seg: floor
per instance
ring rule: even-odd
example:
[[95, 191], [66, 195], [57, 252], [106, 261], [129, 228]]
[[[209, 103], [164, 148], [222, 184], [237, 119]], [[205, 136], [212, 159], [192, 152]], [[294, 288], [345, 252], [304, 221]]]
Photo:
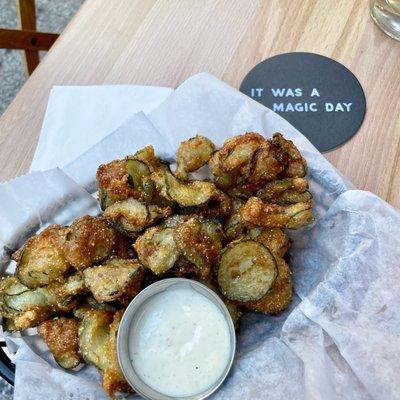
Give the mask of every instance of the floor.
[[[25, 81], [22, 51], [0, 49], [0, 117], [11, 102]], [[36, 0], [37, 25], [37, 29], [41, 31], [56, 32], [61, 32], [79, 8], [84, 0]], [[17, 28], [17, 23], [16, 3], [15, 0], [0, 0], [0, 27], [7, 28]], [[12, 400], [12, 387], [0, 378], [0, 400]], [[41, 56], [45, 56], [45, 52]]]
[[[25, 81], [22, 51], [16, 50], [12, 50], [0, 49], [0, 117], [13, 99]], [[78, 9], [84, 0], [36, 0], [37, 25], [37, 29], [41, 31], [56, 32], [61, 32]], [[16, 0], [0, 0], [0, 27], [7, 28], [17, 28]], [[44, 51], [41, 56], [45, 55]]]

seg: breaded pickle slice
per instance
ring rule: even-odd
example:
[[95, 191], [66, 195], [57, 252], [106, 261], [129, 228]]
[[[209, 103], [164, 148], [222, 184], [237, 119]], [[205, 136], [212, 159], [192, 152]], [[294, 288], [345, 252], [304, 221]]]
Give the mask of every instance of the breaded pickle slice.
[[184, 182], [175, 177], [172, 173], [165, 169], [159, 171], [152, 174], [151, 178], [156, 184], [158, 190], [160, 191], [161, 195], [172, 201], [181, 207], [190, 207], [201, 206], [207, 203], [211, 198], [215, 192], [216, 188], [212, 183], [204, 181], [196, 181]]
[[86, 362], [93, 364], [99, 369], [103, 377], [103, 387], [110, 396], [113, 396], [115, 391], [131, 392], [132, 390], [123, 377], [118, 364], [116, 350], [116, 334], [123, 311], [122, 310], [115, 313], [107, 311], [95, 310], [92, 309], [85, 312], [79, 327], [79, 345], [82, 355]]
[[49, 284], [49, 283], [61, 280], [71, 267], [70, 263], [65, 259], [62, 247], [62, 241], [67, 229], [57, 225], [51, 225], [44, 230], [39, 234], [29, 239], [25, 244], [22, 249], [16, 271], [16, 275], [20, 281], [22, 283], [30, 288], [35, 288]]
[[110, 397], [114, 397], [115, 392], [122, 392], [129, 393], [133, 391], [129, 384], [126, 382], [120, 369], [117, 357], [117, 334], [121, 318], [123, 314], [123, 310], [119, 310], [114, 314], [113, 321], [110, 326], [110, 330], [108, 348], [108, 352], [107, 356], [108, 362], [107, 368], [103, 371], [103, 387]]
[[268, 202], [280, 204], [292, 204], [294, 203], [305, 202], [312, 199], [312, 195], [308, 190], [308, 181], [304, 178], [287, 178], [285, 179], [272, 181], [266, 184], [263, 189], [259, 190], [257, 193], [257, 197], [261, 198], [264, 202]]
[[108, 311], [96, 310], [91, 309], [85, 312], [79, 327], [79, 346], [82, 355], [85, 361], [94, 365], [102, 371], [107, 367], [108, 363], [107, 354], [108, 354], [109, 334], [109, 327], [113, 320], [113, 313]]
[[222, 250], [219, 260], [217, 271], [217, 279], [220, 291], [226, 297], [231, 300], [244, 302], [258, 300], [264, 296], [271, 288], [277, 276], [277, 267], [275, 258], [269, 249], [259, 242], [249, 239], [241, 239], [231, 243]]
[[143, 265], [151, 270], [154, 274], [159, 275], [167, 271], [173, 267], [179, 256], [179, 250], [174, 239], [174, 228], [161, 225], [147, 229], [144, 234], [139, 237], [134, 244], [134, 249], [136, 250], [139, 259]]
[[143, 267], [137, 260], [119, 259], [111, 259], [104, 264], [86, 269], [83, 274], [85, 284], [89, 289], [97, 302], [102, 303], [117, 300], [123, 296], [134, 297], [140, 289]]
[[224, 227], [226, 239], [230, 242], [231, 241], [238, 239], [245, 234], [246, 228], [243, 223], [240, 217], [240, 208], [244, 203], [242, 199], [235, 198], [232, 202], [232, 212], [230, 216], [226, 222]]
[[249, 230], [246, 236], [250, 238], [258, 241], [268, 248], [273, 254], [282, 257], [289, 249], [291, 245], [291, 242], [289, 238], [286, 234], [283, 229], [279, 228], [254, 228]]
[[46, 320], [52, 315], [57, 312], [64, 312], [70, 310], [77, 305], [76, 295], [82, 293], [86, 290], [82, 279], [79, 274], [75, 274], [67, 279], [64, 283], [54, 283], [48, 286], [31, 289], [20, 283], [16, 277], [9, 277], [1, 281], [0, 288], [0, 314], [7, 319], [6, 323], [7, 329], [13, 331], [22, 330], [33, 327]]
[[292, 281], [290, 268], [283, 258], [278, 257], [277, 260], [278, 275], [273, 285], [266, 295], [256, 301], [252, 301], [241, 304], [251, 310], [268, 314], [275, 314], [280, 312], [287, 308], [292, 298]]
[[216, 220], [203, 218], [199, 216], [190, 216], [187, 220], [181, 223], [174, 231], [174, 240], [182, 256], [196, 267], [197, 275], [203, 279], [207, 278], [210, 274], [212, 267], [218, 259], [219, 254], [222, 249], [222, 242], [223, 234], [221, 224]]
[[86, 216], [76, 219], [67, 230], [63, 247], [65, 256], [68, 262], [78, 270], [82, 270], [106, 259], [113, 255], [120, 239], [118, 232], [106, 222], [106, 220], [100, 217], [92, 217], [86, 214]]
[[210, 139], [200, 135], [191, 138], [186, 141], [181, 142], [176, 155], [177, 167], [175, 174], [179, 179], [186, 180], [188, 177], [188, 173], [195, 171], [204, 166], [211, 158], [215, 150], [215, 146]]
[[259, 197], [252, 197], [240, 208], [240, 216], [245, 225], [250, 226], [271, 227], [281, 228], [298, 229], [312, 223], [314, 220], [312, 210], [313, 201], [312, 200], [302, 203], [298, 203], [287, 205], [281, 205], [268, 203], [264, 203]]
[[148, 227], [154, 224], [159, 220], [172, 214], [173, 210], [171, 207], [162, 207], [155, 205], [150, 205], [135, 199], [132, 198], [114, 203], [105, 210], [103, 215], [113, 226], [123, 234], [131, 235], [136, 235]]
[[38, 334], [42, 337], [52, 353], [57, 363], [62, 367], [66, 369], [72, 369], [78, 366], [83, 361], [79, 351], [79, 340], [78, 335], [79, 321], [74, 318], [61, 317], [55, 319], [44, 321], [38, 328]]

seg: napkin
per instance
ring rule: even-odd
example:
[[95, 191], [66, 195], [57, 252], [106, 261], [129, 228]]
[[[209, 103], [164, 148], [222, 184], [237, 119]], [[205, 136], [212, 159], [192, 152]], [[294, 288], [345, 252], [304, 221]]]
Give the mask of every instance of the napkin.
[[[169, 159], [180, 141], [198, 133], [206, 135], [219, 145], [228, 137], [246, 131], [256, 130], [268, 137], [275, 131], [280, 131], [295, 142], [307, 160], [311, 190], [314, 196], [316, 221], [313, 225], [297, 231], [288, 231], [294, 241], [290, 253], [290, 263], [293, 273], [295, 295], [289, 309], [276, 316], [245, 312], [237, 334], [237, 356], [229, 377], [212, 398], [224, 400], [261, 399], [400, 399], [400, 381], [397, 376], [400, 366], [400, 284], [397, 277], [400, 242], [400, 215], [398, 211], [373, 194], [357, 190], [313, 147], [303, 135], [278, 115], [208, 74], [199, 74], [186, 81], [156, 109], [147, 115], [135, 115], [150, 133], [149, 139], [126, 135], [120, 149], [111, 145], [115, 138], [123, 137], [126, 130], [122, 128], [74, 161], [75, 169], [64, 168], [64, 173], [74, 171], [76, 183], [92, 189], [95, 181], [94, 171], [100, 156], [108, 160], [116, 154], [130, 154], [157, 136], [160, 141], [157, 145]], [[77, 372], [66, 372], [57, 367], [46, 349], [42, 349], [36, 335], [25, 336], [7, 335], [7, 342], [18, 349], [15, 356], [17, 375], [15, 399], [39, 399], [40, 389], [50, 399], [106, 399], [97, 385], [99, 377], [91, 366]], [[10, 224], [6, 210], [1, 215], [1, 222]], [[79, 174], [78, 164], [93, 172]]]
[[44, 170], [57, 167], [63, 167], [117, 128], [126, 120], [134, 114], [141, 111], [146, 113], [154, 109], [166, 99], [172, 92], [171, 88], [131, 85], [109, 85], [95, 86], [54, 86], [51, 91], [37, 147], [33, 159], [30, 170]]

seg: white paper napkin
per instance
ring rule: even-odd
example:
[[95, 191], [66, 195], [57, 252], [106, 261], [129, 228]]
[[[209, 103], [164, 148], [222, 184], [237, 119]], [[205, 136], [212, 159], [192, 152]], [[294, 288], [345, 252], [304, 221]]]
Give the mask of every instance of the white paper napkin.
[[171, 88], [131, 85], [106, 85], [102, 86], [55, 86], [51, 90], [39, 140], [31, 166], [31, 171], [48, 169], [58, 167], [63, 167], [116, 129], [127, 119], [136, 113], [141, 111], [148, 113], [164, 101], [172, 92]]

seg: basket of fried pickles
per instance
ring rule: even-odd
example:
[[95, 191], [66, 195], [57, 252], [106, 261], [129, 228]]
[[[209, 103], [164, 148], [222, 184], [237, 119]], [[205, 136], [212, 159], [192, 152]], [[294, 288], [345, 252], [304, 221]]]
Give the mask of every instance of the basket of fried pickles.
[[[16, 263], [15, 275], [2, 280], [0, 286], [0, 310], [5, 330], [13, 332], [35, 327], [62, 368], [78, 370], [84, 362], [96, 366], [101, 373], [104, 390], [112, 397], [118, 392], [131, 392], [120, 371], [116, 354], [116, 333], [124, 310], [132, 299], [144, 288], [157, 280], [169, 277], [184, 277], [200, 281], [215, 291], [227, 306], [237, 327], [243, 309], [269, 314], [278, 314], [289, 305], [292, 295], [292, 278], [287, 255], [291, 242], [285, 230], [301, 228], [313, 222], [312, 197], [308, 189], [306, 162], [294, 144], [278, 133], [268, 140], [258, 133], [251, 132], [229, 138], [219, 150], [208, 138], [199, 135], [181, 143], [176, 154], [176, 168], [159, 159], [150, 145], [123, 159], [100, 165], [97, 172], [98, 194], [102, 214], [96, 217], [87, 215], [74, 220], [70, 226], [50, 225], [29, 240], [11, 256]], [[194, 179], [197, 170], [208, 171], [209, 179]]]

